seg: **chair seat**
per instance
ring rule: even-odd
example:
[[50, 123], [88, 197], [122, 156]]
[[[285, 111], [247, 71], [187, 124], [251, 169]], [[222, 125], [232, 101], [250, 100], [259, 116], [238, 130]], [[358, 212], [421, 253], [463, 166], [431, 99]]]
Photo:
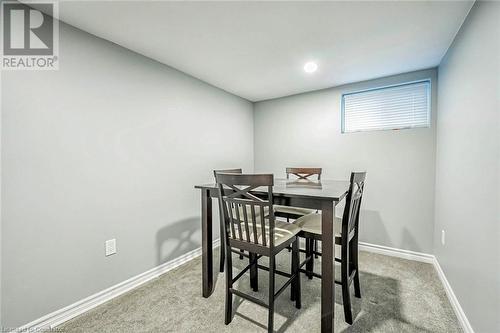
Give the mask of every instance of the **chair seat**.
[[273, 207], [275, 212], [280, 213], [295, 215], [302, 216], [317, 212], [315, 211], [317, 210], [312, 209], [296, 207], [280, 205], [274, 205]]
[[[309, 214], [300, 218], [296, 220], [294, 224], [300, 227], [303, 232], [320, 235], [322, 234], [321, 225], [321, 220], [322, 216], [321, 213], [312, 213], [314, 214]], [[335, 223], [335, 237], [341, 237], [342, 219], [335, 217], [334, 221]]]
[[[291, 239], [295, 236], [301, 231], [300, 227], [294, 224], [276, 220], [275, 222], [274, 235], [274, 245], [277, 246]], [[263, 244], [262, 228], [259, 222], [256, 224], [257, 234], [258, 243]], [[250, 241], [254, 242], [253, 223], [249, 222], [249, 229]], [[269, 228], [267, 219], [266, 218], [265, 232], [266, 236], [266, 241], [268, 247], [269, 245]], [[243, 223], [241, 223], [242, 229], [242, 236], [243, 240], [247, 241], [246, 236], [246, 231]], [[239, 225], [235, 224], [235, 231], [236, 235], [235, 239], [239, 239], [239, 233], [238, 226]]]

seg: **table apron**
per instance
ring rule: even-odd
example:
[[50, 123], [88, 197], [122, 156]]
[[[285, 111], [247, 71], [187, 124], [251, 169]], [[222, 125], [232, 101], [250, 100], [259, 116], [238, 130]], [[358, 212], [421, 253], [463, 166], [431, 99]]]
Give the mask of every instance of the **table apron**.
[[[336, 200], [328, 200], [324, 198], [312, 197], [307, 197], [291, 195], [279, 194], [273, 194], [273, 200], [274, 204], [281, 205], [296, 207], [315, 209], [321, 210], [324, 201], [330, 201], [334, 204], [336, 204]], [[218, 198], [218, 189], [207, 189], [211, 198]], [[251, 192], [257, 196], [261, 196], [256, 192]]]

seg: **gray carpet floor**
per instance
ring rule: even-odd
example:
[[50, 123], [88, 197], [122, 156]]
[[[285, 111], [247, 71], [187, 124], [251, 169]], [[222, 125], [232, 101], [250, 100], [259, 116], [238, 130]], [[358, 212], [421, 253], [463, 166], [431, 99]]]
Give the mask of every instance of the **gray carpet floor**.
[[[235, 297], [233, 303], [235, 315], [230, 325], [224, 325], [224, 274], [216, 274], [216, 289], [209, 299], [201, 298], [201, 258], [199, 257], [132, 291], [106, 303], [58, 327], [59, 332], [225, 332], [267, 332], [267, 309]], [[440, 281], [432, 265], [360, 251], [360, 275], [362, 299], [355, 298], [351, 287], [354, 322], [351, 326], [344, 322], [341, 288], [336, 285], [335, 332], [462, 332]], [[289, 289], [276, 300], [275, 332], [320, 332], [320, 279], [309, 280], [302, 274], [302, 309], [297, 310], [289, 299]], [[238, 280], [238, 289], [248, 291], [258, 298], [266, 299], [268, 272], [259, 270], [259, 292], [250, 292], [248, 277]], [[290, 254], [286, 251], [278, 257], [278, 269], [289, 271]], [[241, 268], [245, 263], [235, 257], [233, 261]], [[277, 276], [276, 291], [284, 280]], [[214, 261], [218, 263], [216, 251]], [[316, 267], [320, 268], [319, 259]]]

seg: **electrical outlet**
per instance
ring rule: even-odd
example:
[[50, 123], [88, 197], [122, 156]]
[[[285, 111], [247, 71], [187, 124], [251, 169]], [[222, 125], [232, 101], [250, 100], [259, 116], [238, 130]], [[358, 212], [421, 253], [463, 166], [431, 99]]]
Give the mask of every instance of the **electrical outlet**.
[[116, 252], [116, 239], [110, 239], [112, 240], [107, 240], [105, 243], [105, 256], [109, 256], [115, 254]]
[[441, 241], [442, 245], [445, 245], [445, 230], [442, 230], [441, 235]]

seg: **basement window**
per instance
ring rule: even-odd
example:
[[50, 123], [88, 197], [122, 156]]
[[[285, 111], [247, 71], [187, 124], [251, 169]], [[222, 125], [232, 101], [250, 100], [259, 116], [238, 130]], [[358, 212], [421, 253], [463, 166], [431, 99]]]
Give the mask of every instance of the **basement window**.
[[394, 130], [414, 128], [430, 127], [430, 93], [431, 83], [429, 79], [422, 81], [413, 82], [342, 94], [341, 114], [342, 118], [342, 133], [346, 133], [362, 131], [387, 130]]

